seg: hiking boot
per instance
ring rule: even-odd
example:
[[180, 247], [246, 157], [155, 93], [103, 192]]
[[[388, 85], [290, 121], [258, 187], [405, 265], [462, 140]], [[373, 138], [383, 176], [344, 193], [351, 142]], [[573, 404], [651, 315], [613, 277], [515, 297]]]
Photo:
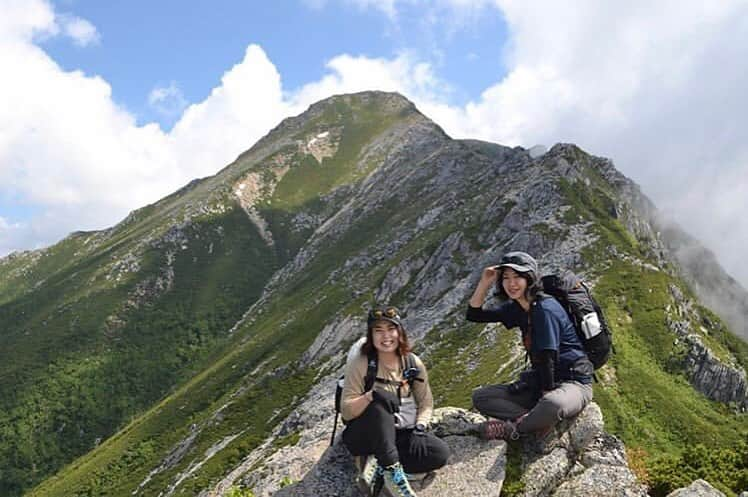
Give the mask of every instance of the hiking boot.
[[365, 494], [371, 496], [377, 496], [382, 488], [384, 471], [378, 463], [376, 458], [373, 454], [367, 457], [365, 456], [361, 458], [360, 463], [356, 466], [360, 468], [359, 485], [360, 490]]
[[384, 488], [394, 497], [417, 497], [415, 492], [413, 490], [400, 462], [398, 462], [384, 468]]
[[481, 439], [488, 440], [501, 439], [507, 441], [511, 441], [518, 440], [520, 435], [514, 422], [502, 420], [489, 420], [479, 425], [478, 429]]

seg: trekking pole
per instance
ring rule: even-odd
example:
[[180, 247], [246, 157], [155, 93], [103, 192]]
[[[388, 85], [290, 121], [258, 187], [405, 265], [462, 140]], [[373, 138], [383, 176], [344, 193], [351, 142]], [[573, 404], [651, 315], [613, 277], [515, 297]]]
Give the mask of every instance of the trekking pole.
[[335, 415], [333, 430], [330, 442], [330, 446], [333, 446], [335, 437], [339, 413], [337, 411]]

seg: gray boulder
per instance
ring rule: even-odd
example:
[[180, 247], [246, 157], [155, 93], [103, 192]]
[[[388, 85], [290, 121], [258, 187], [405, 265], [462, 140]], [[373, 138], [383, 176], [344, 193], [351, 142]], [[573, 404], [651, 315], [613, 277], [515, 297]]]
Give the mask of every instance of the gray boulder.
[[523, 458], [526, 464], [522, 478], [525, 488], [523, 497], [568, 496], [588, 495], [603, 496], [647, 496], [643, 486], [637, 483], [636, 478], [628, 467], [623, 444], [620, 440], [604, 431], [604, 423], [599, 406], [594, 402], [588, 405], [577, 417], [561, 421], [550, 434], [539, 440], [529, 438], [524, 445]]
[[[688, 486], [671, 492], [667, 497], [725, 497], [724, 493], [714, 488], [706, 480], [698, 479]], [[746, 494], [748, 492], [744, 492], [740, 495]]]
[[[562, 421], [553, 432], [542, 440], [535, 440], [531, 437], [523, 443], [509, 447], [504, 441], [485, 441], [477, 438], [477, 426], [486, 419], [479, 414], [459, 408], [449, 407], [436, 409], [432, 419], [432, 431], [449, 445], [451, 452], [447, 465], [436, 472], [436, 477], [414, 482], [413, 486], [420, 497], [446, 497], [456, 495], [500, 496], [506, 474], [507, 450], [522, 450], [524, 497], [596, 495], [603, 496], [646, 497], [646, 492], [628, 468], [623, 444], [619, 439], [604, 432], [601, 411], [595, 403], [591, 403], [575, 418]], [[281, 496], [314, 497], [325, 496], [356, 497], [361, 495], [357, 486], [357, 474], [352, 457], [339, 441], [334, 446], [327, 449], [317, 463], [309, 470], [301, 481], [278, 490], [274, 495]]]
[[599, 464], [586, 469], [583, 473], [561, 484], [553, 495], [557, 497], [575, 497], [587, 495], [599, 497], [646, 497], [645, 488], [637, 482], [635, 477], [627, 467]]
[[[499, 497], [505, 475], [506, 453], [507, 447], [504, 441], [482, 441], [470, 435], [475, 429], [468, 425], [486, 420], [482, 416], [455, 408], [436, 409], [434, 417], [434, 433], [442, 434], [445, 442], [449, 445], [451, 453], [447, 466], [438, 470], [436, 478], [421, 486], [418, 482], [413, 485], [420, 497], [434, 497], [454, 495], [475, 495]], [[357, 497], [362, 496], [357, 486], [357, 475], [352, 456], [338, 439], [338, 443], [326, 450], [317, 464], [313, 466], [300, 482], [284, 487], [273, 495], [280, 497], [318, 497], [322, 496]]]
[[449, 445], [451, 453], [447, 466], [439, 470], [436, 477], [431, 484], [421, 490], [416, 487], [419, 497], [433, 497], [473, 495], [478, 495], [488, 497], [500, 497], [505, 474], [507, 443], [502, 441], [485, 441], [469, 436], [450, 435], [443, 439]]

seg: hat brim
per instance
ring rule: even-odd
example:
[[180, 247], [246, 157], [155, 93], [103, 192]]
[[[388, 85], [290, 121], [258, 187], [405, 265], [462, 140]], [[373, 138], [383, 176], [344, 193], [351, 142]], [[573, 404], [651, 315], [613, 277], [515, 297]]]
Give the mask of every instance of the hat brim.
[[386, 321], [391, 323], [401, 328], [402, 328], [402, 321], [396, 318], [392, 318], [385, 316], [381, 317], [370, 321], [369, 326], [373, 326], [377, 321]]
[[534, 270], [529, 266], [521, 265], [509, 263], [504, 263], [506, 264], [501, 264], [497, 267], [502, 268], [508, 267], [520, 273], [524, 273], [531, 272]]

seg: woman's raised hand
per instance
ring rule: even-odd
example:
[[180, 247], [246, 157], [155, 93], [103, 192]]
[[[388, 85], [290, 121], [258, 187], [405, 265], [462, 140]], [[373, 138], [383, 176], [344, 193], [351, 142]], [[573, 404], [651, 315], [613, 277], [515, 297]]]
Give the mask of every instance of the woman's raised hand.
[[491, 266], [484, 268], [481, 278], [483, 282], [492, 284], [496, 282], [497, 277], [498, 273], [497, 266]]

